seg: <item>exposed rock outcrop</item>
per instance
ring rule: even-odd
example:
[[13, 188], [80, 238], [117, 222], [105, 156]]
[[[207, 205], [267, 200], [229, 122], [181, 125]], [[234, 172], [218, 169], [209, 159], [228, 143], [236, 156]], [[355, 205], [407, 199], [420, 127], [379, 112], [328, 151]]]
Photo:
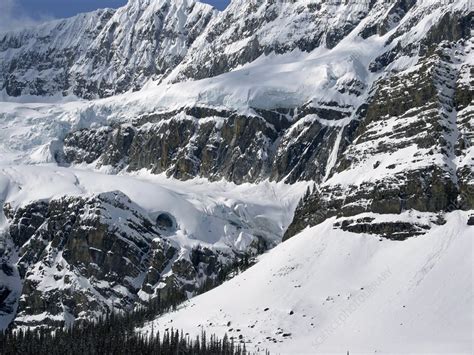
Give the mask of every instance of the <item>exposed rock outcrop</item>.
[[[254, 116], [244, 116], [231, 112], [210, 110], [198, 107], [182, 111], [143, 117], [132, 127], [126, 126], [107, 127], [76, 131], [67, 136], [64, 143], [65, 155], [71, 163], [91, 163], [95, 161], [98, 166], [111, 165], [118, 170], [126, 166], [129, 171], [148, 169], [155, 173], [163, 173], [181, 179], [186, 179], [201, 176], [214, 180], [225, 179], [238, 183], [259, 181], [269, 178], [273, 180], [284, 180], [291, 183], [300, 180], [321, 179], [326, 173], [325, 169], [331, 149], [341, 128], [329, 125], [316, 114], [312, 114], [316, 109], [269, 111], [259, 110]], [[334, 114], [334, 121], [345, 118], [345, 110], [335, 105], [329, 111], [327, 117]]]
[[65, 197], [48, 201], [33, 202], [14, 211], [9, 205], [5, 206], [6, 215], [11, 217], [9, 236], [18, 250], [18, 262], [14, 265], [2, 264], [3, 271], [11, 276], [18, 270], [17, 276], [24, 284], [20, 295], [11, 295], [13, 291], [4, 284], [0, 290], [1, 312], [12, 312], [19, 297], [17, 315], [14, 322], [18, 326], [61, 326], [78, 320], [92, 319], [109, 310], [121, 311], [130, 309], [159, 295], [163, 300], [180, 295], [192, 294], [202, 288], [205, 283], [217, 283], [225, 269], [238, 259], [239, 255], [199, 247], [188, 253], [180, 250], [180, 246], [161, 235], [162, 225], [150, 219], [148, 214], [121, 192], [115, 191], [86, 197]]
[[[397, 214], [410, 209], [425, 212], [448, 212], [458, 209], [467, 210], [472, 209], [473, 164], [470, 151], [472, 131], [472, 110], [467, 102], [472, 103], [472, 91], [466, 92], [464, 83], [473, 81], [465, 66], [459, 66], [463, 53], [469, 53], [470, 41], [462, 39], [457, 43], [442, 42], [433, 54], [419, 61], [416, 67], [405, 73], [396, 73], [375, 83], [375, 90], [364, 112], [364, 116], [354, 133], [354, 140], [342, 154], [335, 168], [333, 177], [301, 202], [295, 213], [295, 217], [283, 239], [289, 238], [307, 225], [315, 225], [332, 216], [353, 216], [366, 212], [381, 214]], [[406, 226], [407, 234], [413, 228]]]

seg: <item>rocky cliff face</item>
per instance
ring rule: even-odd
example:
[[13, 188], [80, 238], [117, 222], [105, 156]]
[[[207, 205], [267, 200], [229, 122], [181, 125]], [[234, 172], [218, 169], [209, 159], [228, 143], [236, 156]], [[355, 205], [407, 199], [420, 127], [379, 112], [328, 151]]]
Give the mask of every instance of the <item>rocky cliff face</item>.
[[[130, 171], [149, 169], [154, 173], [163, 173], [181, 179], [186, 179], [201, 176], [214, 180], [226, 179], [237, 183], [261, 181], [265, 179], [282, 180], [292, 183], [304, 179], [315, 179], [319, 181], [326, 174], [325, 168], [331, 149], [337, 136], [338, 129], [318, 120], [316, 114], [309, 114], [303, 109], [298, 110], [260, 111], [251, 116], [241, 115], [235, 112], [219, 111], [198, 107], [182, 111], [144, 117], [132, 125], [128, 124], [89, 130], [82, 130], [71, 133], [64, 139], [64, 149], [67, 159], [74, 163], [94, 163], [98, 166], [111, 165], [117, 169], [125, 168]], [[292, 120], [300, 120], [293, 125]], [[319, 164], [310, 164], [316, 160]]]
[[[470, 23], [470, 17], [461, 18], [457, 15], [445, 15], [439, 24], [431, 29], [421, 45], [410, 50], [423, 56], [407, 71], [393, 72], [375, 82], [372, 96], [364, 109], [363, 117], [354, 133], [354, 141], [341, 154], [329, 180], [305, 198], [296, 211], [294, 220], [284, 238], [290, 237], [308, 225], [315, 225], [332, 216], [347, 217], [370, 212], [378, 214], [398, 214], [410, 210], [440, 213], [461, 209], [466, 210], [473, 209], [472, 198], [474, 187], [472, 152], [473, 117], [472, 112], [472, 89], [465, 89], [474, 83], [472, 65], [465, 62], [472, 52], [472, 39], [463, 24]], [[406, 229], [406, 235], [417, 235], [409, 232], [414, 226], [395, 227], [396, 234]], [[387, 231], [382, 234], [391, 237], [395, 232]], [[438, 38], [442, 43], [431, 42], [433, 37]]]
[[[2, 312], [13, 312], [13, 308], [17, 307], [15, 324], [19, 326], [61, 326], [75, 321], [94, 318], [107, 311], [122, 311], [131, 310], [137, 305], [159, 296], [162, 300], [180, 295], [192, 294], [207, 284], [212, 284], [238, 256], [227, 251], [212, 250], [206, 247], [199, 247], [186, 251], [177, 243], [165, 237], [173, 226], [173, 217], [163, 212], [153, 219], [121, 192], [115, 191], [86, 197], [63, 197], [46, 202], [42, 201], [34, 202], [14, 210], [9, 205], [5, 205], [5, 214], [11, 220], [9, 234], [14, 246], [3, 255], [17, 251], [18, 261], [14, 264], [4, 261], [2, 269], [6, 276], [17, 277], [22, 283], [22, 290], [7, 284], [1, 286]], [[20, 291], [19, 304], [9, 297]]]
[[23, 94], [42, 95], [49, 95], [66, 92], [69, 88], [69, 70], [90, 45], [113, 15], [114, 10], [99, 10], [92, 13], [82, 14], [68, 20], [61, 20], [43, 25], [33, 30], [26, 29], [17, 32], [5, 33], [0, 34], [0, 88], [11, 96], [18, 96]]

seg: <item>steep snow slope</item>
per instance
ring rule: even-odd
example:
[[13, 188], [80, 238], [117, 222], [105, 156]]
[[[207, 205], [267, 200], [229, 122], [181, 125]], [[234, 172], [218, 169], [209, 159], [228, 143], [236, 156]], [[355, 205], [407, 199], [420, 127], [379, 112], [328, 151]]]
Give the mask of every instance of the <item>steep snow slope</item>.
[[142, 87], [145, 82], [150, 79], [157, 80], [175, 67], [186, 54], [189, 47], [201, 33], [215, 12], [211, 6], [192, 0], [130, 0], [125, 6], [118, 9], [91, 44], [89, 48], [71, 68], [71, 76], [73, 81], [77, 83], [73, 88], [73, 92], [82, 97], [91, 97], [91, 91], [97, 91], [96, 95], [102, 97]]
[[81, 54], [85, 52], [91, 43], [98, 35], [115, 10], [107, 9], [78, 15], [67, 20], [58, 20], [35, 27], [33, 31], [29, 29], [25, 29], [14, 32], [0, 33], [0, 89], [12, 96], [17, 96], [29, 94], [36, 95], [46, 95], [61, 92], [68, 88], [68, 70], [71, 64], [78, 60]]
[[223, 12], [218, 14], [191, 48], [189, 54], [170, 76], [169, 80], [199, 79], [213, 76], [234, 69], [240, 65], [251, 62], [263, 54], [291, 52], [296, 49], [308, 52], [318, 47], [332, 48], [374, 9], [372, 16], [381, 16], [384, 8], [390, 5], [380, 2], [375, 6], [376, 2], [350, 0], [342, 2], [338, 1], [307, 0], [285, 1], [250, 0], [234, 0]]
[[[173, 327], [182, 328], [192, 336], [204, 331], [221, 335], [226, 333], [237, 341], [245, 341], [248, 349], [267, 349], [275, 353], [288, 354], [301, 354], [334, 352], [369, 353], [422, 353], [472, 353], [473, 247], [472, 233], [466, 225], [467, 213], [455, 212], [447, 215], [447, 224], [434, 228], [425, 235], [402, 242], [380, 239], [373, 235], [344, 232], [333, 227], [334, 219], [330, 219], [316, 227], [310, 228], [262, 256], [259, 263], [216, 289], [188, 301], [178, 311], [162, 316], [153, 322], [153, 330], [162, 332]], [[414, 220], [427, 218], [428, 214], [406, 213], [407, 214], [382, 217], [397, 220]], [[151, 331], [152, 323], [139, 330], [145, 334]]]

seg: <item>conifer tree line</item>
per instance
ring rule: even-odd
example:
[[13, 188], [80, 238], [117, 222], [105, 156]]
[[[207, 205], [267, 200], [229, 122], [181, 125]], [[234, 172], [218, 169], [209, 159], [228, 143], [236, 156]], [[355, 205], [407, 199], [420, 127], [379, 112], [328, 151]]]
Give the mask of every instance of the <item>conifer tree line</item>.
[[214, 335], [208, 336], [204, 329], [198, 337], [193, 338], [176, 329], [167, 329], [161, 334], [152, 330], [147, 334], [136, 332], [136, 328], [142, 326], [145, 321], [154, 319], [158, 314], [175, 309], [179, 301], [175, 300], [162, 302], [159, 296], [148, 305], [130, 313], [121, 314], [113, 312], [108, 313], [94, 322], [86, 322], [78, 323], [71, 327], [53, 329], [44, 327], [36, 330], [21, 328], [0, 332], [0, 355], [63, 355], [67, 354], [76, 355], [88, 354], [93, 355], [142, 355], [194, 354], [199, 355], [248, 355], [245, 343], [231, 339], [226, 334], [221, 340]]
[[161, 334], [159, 332], [151, 336], [136, 333], [127, 329], [128, 325], [121, 322], [114, 323], [109, 319], [84, 327], [75, 327], [67, 329], [59, 329], [53, 333], [45, 328], [38, 330], [19, 330], [15, 332], [0, 333], [0, 353], [4, 355], [82, 355], [86, 354], [95, 355], [168, 355], [175, 354], [183, 355], [187, 354], [200, 355], [247, 355], [245, 344], [236, 344], [228, 339], [226, 334], [221, 340], [214, 335], [208, 337], [204, 331], [194, 339], [180, 331], [172, 329]]

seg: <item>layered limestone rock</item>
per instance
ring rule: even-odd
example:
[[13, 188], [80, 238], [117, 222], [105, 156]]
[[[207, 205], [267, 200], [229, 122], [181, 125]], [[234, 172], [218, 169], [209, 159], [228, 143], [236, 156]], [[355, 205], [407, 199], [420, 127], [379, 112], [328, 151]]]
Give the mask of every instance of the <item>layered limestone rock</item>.
[[226, 179], [237, 183], [261, 181], [267, 178], [289, 182], [314, 179], [320, 181], [326, 173], [326, 167], [330, 152], [340, 129], [337, 122], [345, 118], [345, 111], [336, 105], [329, 110], [327, 117], [335, 117], [329, 125], [310, 109], [269, 111], [259, 110], [252, 116], [245, 116], [226, 111], [219, 111], [196, 107], [166, 114], [159, 114], [143, 117], [132, 126], [124, 125], [94, 129], [85, 129], [71, 133], [64, 140], [64, 150], [68, 161], [74, 163], [95, 163], [99, 166], [110, 165], [117, 169], [125, 168], [130, 171], [148, 169], [154, 173], [163, 173], [181, 179], [188, 179], [197, 176], [207, 177], [211, 180]]
[[[340, 158], [330, 179], [302, 201], [296, 211], [294, 220], [285, 235], [285, 239], [290, 237], [308, 225], [315, 225], [332, 216], [345, 217], [370, 212], [378, 214], [398, 214], [410, 210], [425, 212], [448, 212], [458, 209], [468, 210], [474, 208], [472, 204], [473, 189], [472, 132], [472, 89], [465, 89], [473, 82], [470, 74], [466, 73], [466, 65], [463, 58], [471, 52], [471, 39], [462, 39], [455, 43], [444, 42], [409, 70], [394, 73], [376, 82], [373, 94], [364, 112], [363, 118], [355, 131], [353, 143], [347, 147]], [[361, 219], [359, 225], [348, 224], [342, 226], [353, 230], [368, 231], [367, 222]], [[397, 228], [406, 235], [417, 235], [416, 226], [401, 225]]]
[[[423, 235], [429, 231], [433, 226], [446, 224], [446, 221], [439, 215], [432, 214], [414, 213], [412, 211], [407, 214], [398, 217], [390, 216], [393, 219], [384, 219], [384, 215], [376, 215], [372, 216], [363, 214], [357, 216], [357, 218], [339, 218], [334, 224], [334, 228], [339, 228], [345, 231], [356, 233], [363, 233], [398, 241], [404, 240], [411, 237]], [[409, 217], [414, 217], [411, 221]]]

